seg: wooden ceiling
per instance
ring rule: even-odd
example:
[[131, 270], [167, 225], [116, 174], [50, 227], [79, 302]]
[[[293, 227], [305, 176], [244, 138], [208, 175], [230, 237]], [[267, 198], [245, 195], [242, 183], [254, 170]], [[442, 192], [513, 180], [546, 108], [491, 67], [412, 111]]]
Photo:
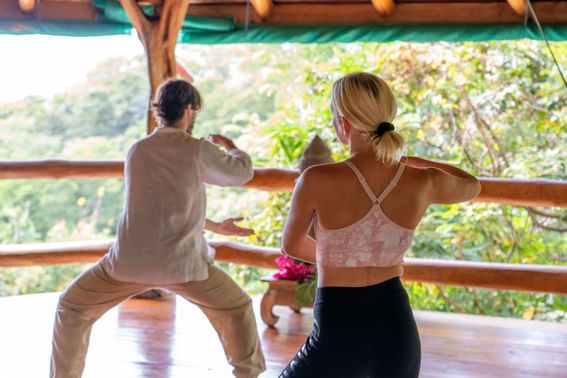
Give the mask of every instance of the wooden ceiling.
[[[187, 14], [197, 16], [222, 17], [233, 17], [238, 25], [243, 25], [247, 19], [250, 25], [312, 25], [409, 24], [523, 24], [526, 3], [522, 0], [367, 0], [250, 0], [249, 7], [246, 0], [191, 0]], [[90, 0], [0, 0], [0, 20], [20, 21], [31, 20], [71, 20], [80, 21], [95, 20], [100, 10], [94, 7]], [[532, 1], [533, 6], [540, 23], [567, 24], [567, 0], [544, 1]], [[153, 5], [159, 7], [163, 0], [137, 0], [140, 5]]]

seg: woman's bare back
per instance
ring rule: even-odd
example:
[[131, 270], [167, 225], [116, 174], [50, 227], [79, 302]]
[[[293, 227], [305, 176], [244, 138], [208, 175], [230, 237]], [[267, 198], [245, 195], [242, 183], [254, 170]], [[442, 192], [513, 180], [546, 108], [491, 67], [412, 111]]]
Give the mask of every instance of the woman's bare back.
[[[338, 229], [346, 227], [356, 222], [365, 216], [374, 205], [353, 172], [345, 163], [337, 163], [318, 166], [313, 173], [317, 179], [311, 182], [317, 184], [318, 188], [313, 188], [312, 193], [316, 193], [314, 202], [319, 224], [326, 229]], [[383, 200], [380, 205], [383, 212], [391, 221], [404, 228], [415, 229], [428, 206], [429, 177], [425, 170], [405, 166], [404, 172], [399, 181], [394, 188]], [[388, 267], [332, 268], [319, 265], [319, 287], [332, 286], [366, 286], [379, 283], [400, 275], [403, 271], [401, 265]], [[377, 162], [374, 157], [370, 156], [359, 156], [348, 159], [359, 169], [375, 195], [379, 196], [390, 182], [399, 168], [399, 164], [387, 167]]]

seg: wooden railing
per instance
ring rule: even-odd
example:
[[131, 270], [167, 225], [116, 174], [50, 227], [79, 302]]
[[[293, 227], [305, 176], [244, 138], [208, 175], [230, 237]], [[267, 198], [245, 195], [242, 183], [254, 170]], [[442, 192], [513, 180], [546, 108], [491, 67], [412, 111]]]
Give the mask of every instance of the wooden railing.
[[[492, 202], [520, 206], [562, 207], [567, 209], [567, 181], [547, 180], [528, 180], [493, 178], [480, 178], [482, 191], [474, 201], [479, 202]], [[42, 160], [40, 161], [0, 161], [0, 179], [34, 179], [47, 178], [51, 179], [74, 178], [123, 178], [123, 161], [79, 161], [57, 160]], [[256, 168], [254, 178], [243, 187], [273, 191], [291, 191], [299, 171], [292, 169], [270, 168]]]
[[[489, 263], [407, 258], [404, 267], [403, 279], [407, 281], [494, 289], [567, 294], [567, 267], [562, 266]], [[112, 242], [111, 240], [90, 242], [76, 242], [41, 244], [23, 244], [0, 247], [0, 267], [61, 264], [68, 263], [87, 263], [96, 261], [106, 254]], [[216, 250], [216, 260], [220, 261], [265, 268], [277, 269], [275, 259], [281, 254], [277, 248], [255, 247], [238, 243], [222, 241], [211, 241], [210, 243]]]
[[[404, 280], [411, 281], [472, 287], [567, 294], [567, 267], [563, 266], [488, 263], [418, 259], [406, 259], [404, 276]], [[36, 244], [0, 245], [0, 267], [7, 267], [95, 262], [107, 253], [112, 241], [98, 241]], [[0, 161], [0, 179], [19, 179], [108, 178], [123, 178], [123, 161], [89, 161], [43, 160], [41, 161]], [[496, 179], [481, 179], [482, 192], [475, 200], [481, 202], [493, 202], [524, 206], [546, 206], [567, 207], [567, 181]], [[216, 260], [266, 268], [276, 268], [275, 258], [280, 255], [279, 250], [272, 248], [258, 247], [223, 241], [211, 241], [217, 252]], [[243, 187], [274, 191], [291, 191], [299, 171], [292, 169], [268, 168], [256, 168], [253, 179]]]

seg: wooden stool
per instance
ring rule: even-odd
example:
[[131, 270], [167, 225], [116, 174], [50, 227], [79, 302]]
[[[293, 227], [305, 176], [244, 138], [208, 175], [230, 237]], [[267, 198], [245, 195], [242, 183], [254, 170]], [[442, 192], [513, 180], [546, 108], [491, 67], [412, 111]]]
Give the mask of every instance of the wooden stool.
[[279, 317], [272, 312], [273, 305], [282, 305], [289, 306], [294, 312], [299, 313], [301, 308], [296, 301], [296, 292], [298, 285], [297, 281], [275, 279], [271, 277], [263, 277], [261, 281], [269, 284], [269, 288], [263, 296], [261, 302], [261, 318], [267, 326], [274, 328], [275, 323], [278, 321]]

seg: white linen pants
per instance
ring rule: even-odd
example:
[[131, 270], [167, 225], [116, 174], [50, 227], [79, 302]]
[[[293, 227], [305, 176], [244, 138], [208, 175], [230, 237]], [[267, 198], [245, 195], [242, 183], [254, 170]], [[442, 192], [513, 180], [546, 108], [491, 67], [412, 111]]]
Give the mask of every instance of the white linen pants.
[[[82, 376], [92, 326], [105, 312], [132, 296], [156, 286], [119, 281], [110, 277], [99, 262], [81, 274], [60, 296], [55, 318], [50, 373], [50, 378], [78, 378]], [[247, 378], [257, 377], [265, 368], [265, 362], [258, 335], [250, 297], [222, 270], [210, 263], [208, 280], [194, 281], [159, 286], [175, 293], [195, 304], [203, 311], [217, 332], [222, 344], [229, 363], [234, 367], [233, 371], [234, 377]]]

